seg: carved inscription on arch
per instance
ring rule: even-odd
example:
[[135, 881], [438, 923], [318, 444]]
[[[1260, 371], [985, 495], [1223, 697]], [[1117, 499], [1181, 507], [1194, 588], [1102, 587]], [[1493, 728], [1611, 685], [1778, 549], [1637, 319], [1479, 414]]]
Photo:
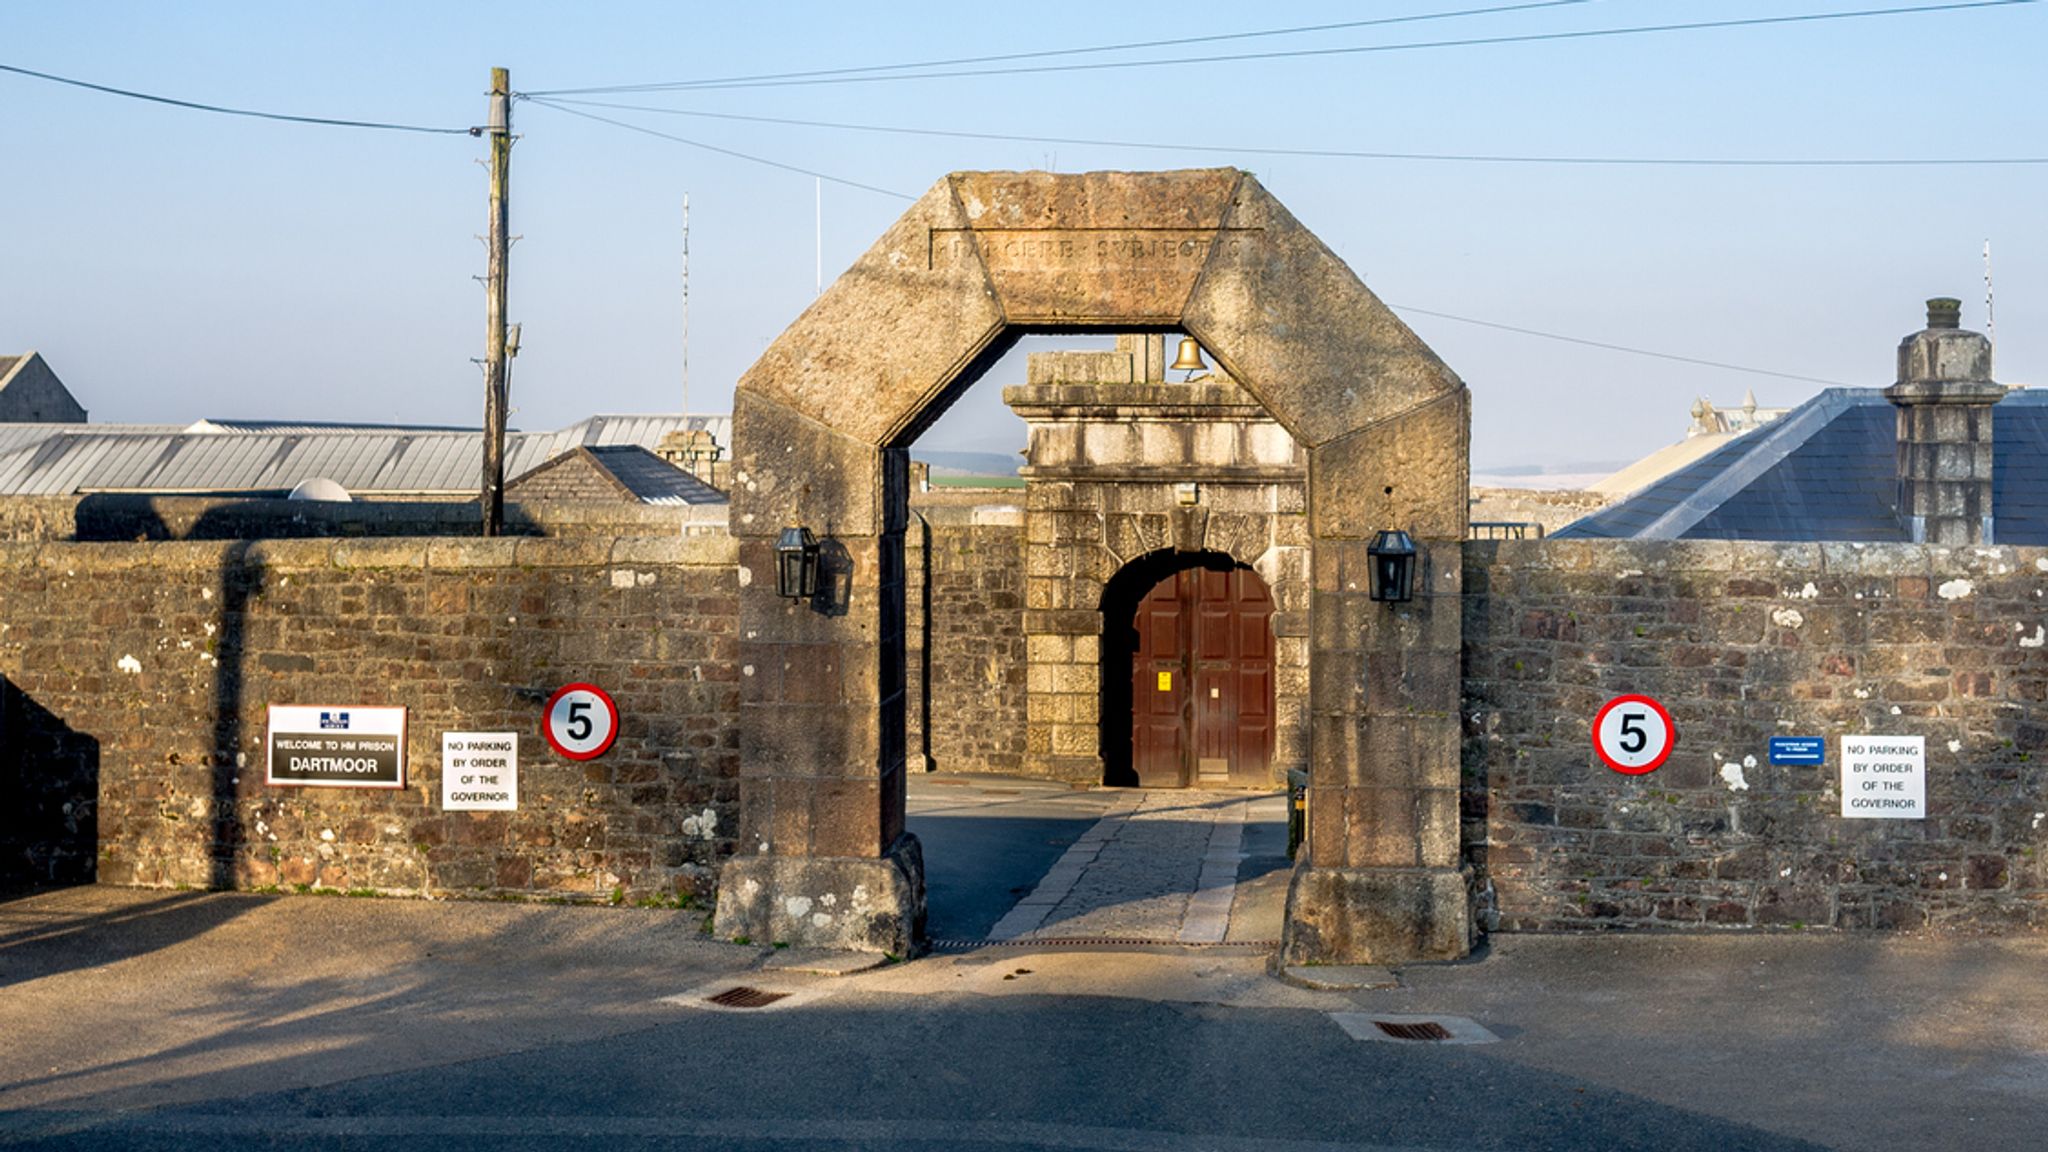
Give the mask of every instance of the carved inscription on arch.
[[938, 272], [979, 263], [987, 272], [1009, 322], [1073, 325], [1150, 324], [1169, 326], [1178, 322], [1192, 288], [1214, 257], [1236, 262], [1251, 254], [1243, 250], [1263, 240], [1262, 229], [1141, 227], [989, 228], [931, 228], [929, 235], [928, 268]]
[[1184, 263], [1198, 269], [1218, 244], [1231, 256], [1260, 229], [1243, 228], [1205, 229], [1117, 228], [1047, 229], [957, 229], [931, 228], [927, 266], [936, 270], [974, 259], [977, 246], [991, 270], [1080, 272], [1093, 270], [1158, 269]]

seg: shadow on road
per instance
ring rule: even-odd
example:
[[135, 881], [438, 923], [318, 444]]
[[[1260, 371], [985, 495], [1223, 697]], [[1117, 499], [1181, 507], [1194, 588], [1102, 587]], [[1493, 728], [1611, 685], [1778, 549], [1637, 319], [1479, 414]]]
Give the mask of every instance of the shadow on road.
[[268, 901], [268, 897], [219, 895], [185, 890], [140, 903], [129, 903], [85, 914], [51, 915], [38, 908], [34, 893], [19, 893], [11, 898], [0, 897], [0, 988], [64, 972], [107, 965], [177, 945], [204, 934]]

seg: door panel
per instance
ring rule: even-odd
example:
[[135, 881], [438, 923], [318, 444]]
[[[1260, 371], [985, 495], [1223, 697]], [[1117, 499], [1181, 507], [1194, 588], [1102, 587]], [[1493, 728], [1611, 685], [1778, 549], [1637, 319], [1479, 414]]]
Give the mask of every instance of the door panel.
[[1227, 570], [1190, 569], [1161, 580], [1142, 601], [1137, 612], [1138, 650], [1133, 659], [1133, 766], [1143, 786], [1168, 788], [1196, 783], [1269, 786], [1275, 722], [1271, 597], [1262, 580], [1247, 568]]
[[1133, 768], [1142, 787], [1176, 787], [1185, 786], [1186, 732], [1184, 705], [1188, 687], [1182, 648], [1185, 625], [1180, 584], [1182, 573], [1161, 582], [1141, 602], [1137, 611], [1138, 651], [1134, 654], [1132, 693]]

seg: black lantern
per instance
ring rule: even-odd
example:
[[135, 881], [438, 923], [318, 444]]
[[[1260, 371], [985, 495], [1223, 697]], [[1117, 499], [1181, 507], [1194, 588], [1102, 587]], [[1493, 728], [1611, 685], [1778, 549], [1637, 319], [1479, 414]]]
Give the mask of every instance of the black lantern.
[[1373, 600], [1385, 602], [1405, 602], [1411, 599], [1417, 549], [1408, 534], [1398, 528], [1377, 532], [1368, 549], [1370, 560], [1370, 595]]
[[820, 547], [815, 537], [808, 528], [792, 525], [782, 531], [776, 545], [776, 572], [778, 593], [784, 597], [799, 600], [813, 598], [817, 594]]

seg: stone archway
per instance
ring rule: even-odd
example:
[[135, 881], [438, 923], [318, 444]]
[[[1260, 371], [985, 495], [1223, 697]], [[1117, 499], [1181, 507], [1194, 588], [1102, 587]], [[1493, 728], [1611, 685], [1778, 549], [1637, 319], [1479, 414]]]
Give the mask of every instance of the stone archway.
[[[1284, 949], [1290, 961], [1387, 961], [1462, 955], [1469, 947], [1469, 897], [1459, 858], [1459, 549], [1466, 523], [1468, 394], [1459, 379], [1331, 253], [1246, 172], [1217, 169], [1159, 173], [956, 173], [939, 181], [767, 351], [740, 381], [735, 398], [732, 522], [741, 564], [741, 852], [723, 871], [716, 923], [720, 934], [908, 954], [922, 937], [922, 865], [915, 839], [904, 833], [904, 532], [907, 516], [907, 446], [1017, 337], [1028, 332], [1187, 330], [1308, 452], [1310, 819], [1308, 848], [1292, 882]], [[776, 596], [773, 539], [785, 524], [803, 524], [831, 541], [842, 595], [828, 612]], [[1365, 545], [1386, 526], [1406, 528], [1422, 548], [1416, 599], [1396, 608], [1368, 600]]]

